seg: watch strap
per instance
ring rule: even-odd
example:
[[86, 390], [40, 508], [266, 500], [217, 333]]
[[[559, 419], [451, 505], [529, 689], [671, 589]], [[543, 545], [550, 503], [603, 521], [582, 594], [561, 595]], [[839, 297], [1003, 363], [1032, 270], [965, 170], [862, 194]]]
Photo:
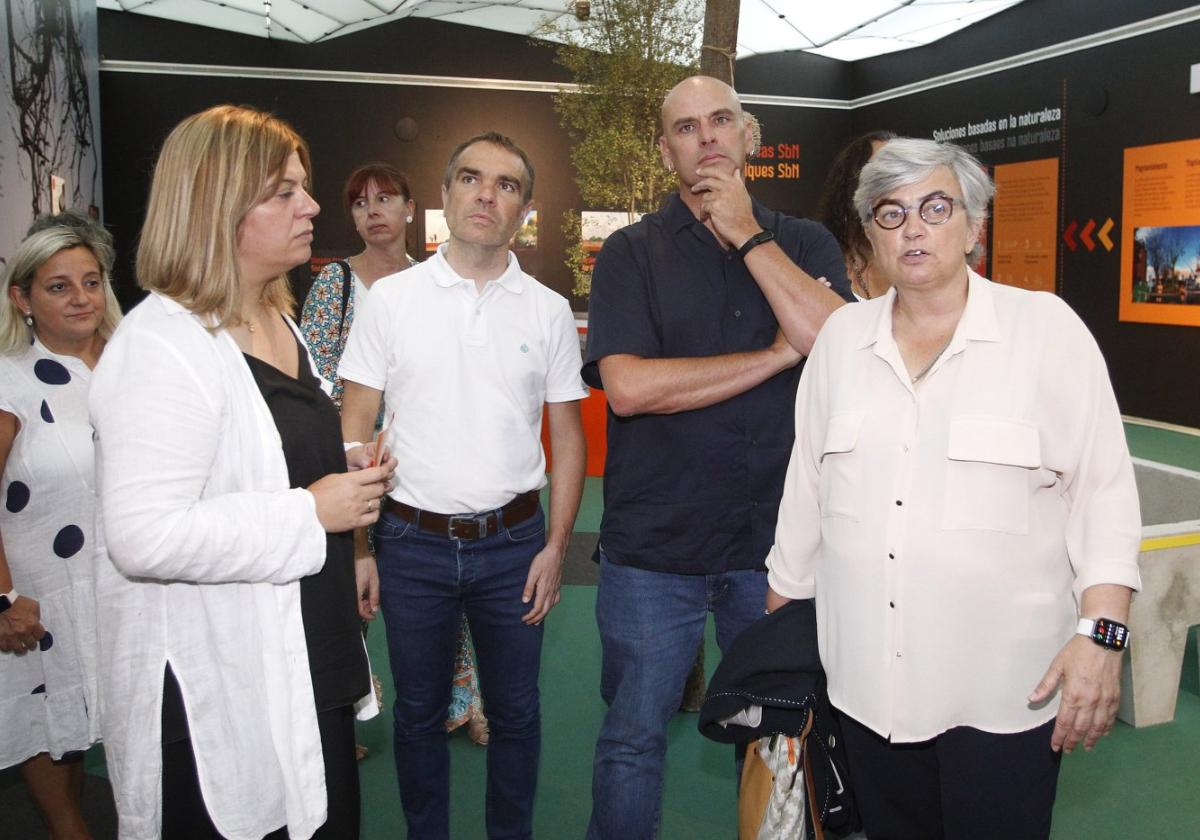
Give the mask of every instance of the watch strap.
[[7, 593], [0, 593], [0, 613], [3, 613], [13, 606], [13, 605], [20, 596], [15, 588]]
[[738, 250], [739, 255], [744, 259], [749, 252], [757, 246], [775, 239], [775, 235], [773, 231], [764, 228], [749, 238]]

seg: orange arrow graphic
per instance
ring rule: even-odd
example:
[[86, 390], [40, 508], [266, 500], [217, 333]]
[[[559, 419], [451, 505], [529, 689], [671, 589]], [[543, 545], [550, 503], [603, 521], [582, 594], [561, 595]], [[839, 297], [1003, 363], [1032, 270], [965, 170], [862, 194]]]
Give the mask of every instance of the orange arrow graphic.
[[1114, 225], [1114, 221], [1109, 217], [1097, 233], [1097, 238], [1107, 251], [1112, 251], [1114, 244], [1108, 235]]
[[1080, 240], [1085, 246], [1089, 252], [1094, 250], [1095, 244], [1090, 235], [1094, 229], [1096, 224], [1093, 219], [1089, 219], [1080, 232], [1079, 236]]

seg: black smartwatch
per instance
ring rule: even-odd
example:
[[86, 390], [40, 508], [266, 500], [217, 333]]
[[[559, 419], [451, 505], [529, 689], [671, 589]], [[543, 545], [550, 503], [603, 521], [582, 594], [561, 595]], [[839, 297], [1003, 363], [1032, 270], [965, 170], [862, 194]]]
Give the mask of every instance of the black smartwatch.
[[0, 615], [12, 607], [19, 596], [16, 590], [14, 589], [7, 593], [0, 593]]
[[775, 233], [768, 229], [762, 229], [747, 240], [738, 250], [739, 255], [744, 259], [749, 252], [757, 246], [775, 239]]
[[1092, 619], [1086, 618], [1080, 618], [1076, 630], [1077, 634], [1087, 636], [1100, 646], [1113, 651], [1123, 651], [1128, 645], [1130, 638], [1130, 633], [1126, 625], [1111, 619], [1103, 618]]

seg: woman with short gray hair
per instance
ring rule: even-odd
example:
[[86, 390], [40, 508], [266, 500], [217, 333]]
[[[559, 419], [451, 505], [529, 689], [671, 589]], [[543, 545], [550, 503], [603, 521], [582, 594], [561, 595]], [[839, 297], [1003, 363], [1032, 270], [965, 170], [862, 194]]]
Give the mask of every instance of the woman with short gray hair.
[[769, 610], [796, 598], [816, 598], [820, 649], [832, 702], [840, 714], [851, 774], [868, 838], [1045, 838], [1049, 833], [1061, 751], [1092, 747], [1114, 724], [1130, 596], [1139, 585], [1140, 514], [1131, 464], [1105, 362], [1087, 328], [1059, 297], [993, 284], [969, 269], [965, 258], [976, 247], [993, 187], [980, 163], [959, 147], [926, 140], [894, 139], [863, 168], [854, 201], [874, 253], [873, 267], [893, 284], [886, 296], [833, 312], [818, 337], [801, 378], [796, 405], [796, 437], [769, 565]]

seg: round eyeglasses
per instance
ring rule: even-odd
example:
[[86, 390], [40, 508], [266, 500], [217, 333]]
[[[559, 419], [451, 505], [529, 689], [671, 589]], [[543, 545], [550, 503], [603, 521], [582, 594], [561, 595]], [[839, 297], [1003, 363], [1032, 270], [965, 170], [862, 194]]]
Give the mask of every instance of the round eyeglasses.
[[920, 218], [930, 225], [940, 225], [946, 223], [952, 216], [956, 199], [948, 196], [932, 196], [922, 201], [918, 207], [905, 206], [893, 201], [883, 201], [873, 208], [873, 219], [878, 226], [886, 230], [898, 229], [905, 223], [909, 211], [917, 208]]

